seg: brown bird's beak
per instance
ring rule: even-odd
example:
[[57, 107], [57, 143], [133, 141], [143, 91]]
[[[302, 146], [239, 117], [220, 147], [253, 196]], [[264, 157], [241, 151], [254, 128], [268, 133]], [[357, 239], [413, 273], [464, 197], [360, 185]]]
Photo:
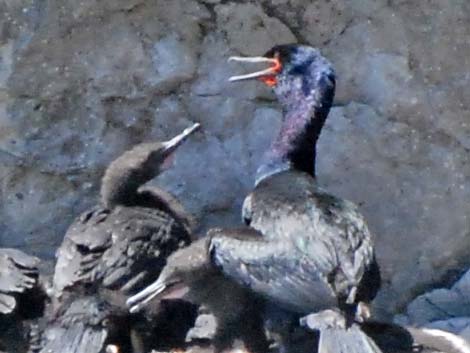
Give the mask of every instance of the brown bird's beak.
[[129, 312], [134, 313], [139, 311], [150, 302], [154, 298], [160, 294], [164, 292], [168, 285], [162, 281], [158, 280], [133, 296], [127, 299], [126, 304], [129, 308]]
[[267, 84], [271, 86], [275, 84], [269, 84], [272, 80], [281, 70], [282, 66], [278, 58], [256, 57], [241, 57], [233, 56], [228, 59], [229, 62], [232, 61], [252, 63], [267, 63], [272, 65], [269, 68], [247, 74], [234, 76], [230, 77], [229, 80], [231, 82], [235, 82], [245, 80], [255, 79], [259, 79]]
[[139, 311], [144, 307], [152, 300], [157, 297], [160, 299], [173, 299], [182, 298], [189, 291], [189, 287], [186, 286], [183, 282], [176, 279], [169, 281], [158, 278], [154, 283], [143, 289], [143, 290], [127, 299], [126, 304], [129, 308], [130, 313], [135, 313]]

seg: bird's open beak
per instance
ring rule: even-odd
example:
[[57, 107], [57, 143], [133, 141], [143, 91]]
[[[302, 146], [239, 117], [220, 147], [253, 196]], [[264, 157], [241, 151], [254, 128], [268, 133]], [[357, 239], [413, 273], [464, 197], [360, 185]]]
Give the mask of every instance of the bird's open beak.
[[129, 311], [132, 313], [138, 312], [144, 307], [152, 300], [157, 297], [161, 300], [164, 299], [180, 299], [184, 297], [189, 291], [189, 287], [182, 281], [177, 278], [173, 278], [172, 280], [162, 279], [158, 278], [155, 282], [144, 289], [140, 292], [131, 297], [126, 301], [126, 305], [129, 307]]
[[168, 285], [162, 281], [158, 280], [152, 284], [147, 287], [140, 292], [131, 297], [127, 299], [126, 304], [129, 308], [129, 312], [134, 313], [140, 311], [144, 306], [154, 298], [160, 294], [164, 292]]
[[233, 82], [258, 78], [263, 78], [273, 76], [279, 73], [281, 69], [281, 64], [278, 58], [256, 57], [241, 57], [233, 56], [228, 58], [228, 62], [232, 61], [252, 63], [267, 63], [272, 65], [269, 68], [255, 72], [243, 75], [233, 76], [229, 78], [229, 82]]
[[175, 150], [179, 145], [187, 139], [187, 137], [197, 130], [200, 126], [200, 123], [196, 123], [190, 127], [187, 128], [182, 132], [176, 136], [169, 140], [165, 142], [163, 142], [163, 145], [165, 150], [168, 154]]

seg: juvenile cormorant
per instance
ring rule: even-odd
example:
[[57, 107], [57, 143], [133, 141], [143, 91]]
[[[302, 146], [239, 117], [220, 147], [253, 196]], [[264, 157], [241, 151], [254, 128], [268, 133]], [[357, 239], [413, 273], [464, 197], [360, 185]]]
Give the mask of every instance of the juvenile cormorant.
[[[128, 317], [125, 298], [156, 279], [168, 256], [179, 248], [190, 243], [191, 220], [177, 201], [163, 190], [141, 186], [169, 166], [169, 157], [182, 142], [198, 128], [200, 124], [195, 124], [169, 141], [139, 144], [112, 162], [105, 172], [101, 188], [101, 204], [83, 213], [69, 228], [57, 253], [57, 259], [51, 292], [54, 298], [52, 302], [46, 331], [43, 336], [42, 353], [60, 345], [63, 353], [100, 352], [104, 343], [113, 343], [120, 347], [121, 353], [129, 350], [121, 347], [141, 344], [141, 342], [128, 342], [133, 336], [132, 322], [137, 320]], [[60, 338], [64, 329], [68, 338], [65, 342]], [[79, 308], [88, 306], [93, 309], [88, 312]]]
[[[178, 250], [169, 257], [166, 265], [155, 282], [137, 294], [128, 299], [127, 303], [132, 312], [138, 311], [153, 300], [181, 298], [206, 306], [224, 326], [219, 328], [215, 340], [215, 351], [227, 347], [231, 339], [238, 336], [243, 339], [250, 352], [264, 351], [266, 344], [264, 335], [260, 328], [260, 313], [263, 309], [263, 304], [253, 298], [248, 291], [224, 276], [215, 265], [211, 257], [210, 243], [212, 237], [217, 235], [222, 230], [214, 229], [208, 232], [207, 237], [199, 239], [185, 248]], [[390, 323], [371, 321], [352, 324], [347, 331], [338, 337], [334, 328], [336, 320], [341, 321], [340, 326], [344, 325], [344, 317], [335, 312], [322, 311], [322, 320], [316, 320], [315, 324], [322, 323], [324, 344], [329, 352], [339, 353], [360, 352], [377, 352], [379, 348], [384, 353], [470, 353], [470, 344], [460, 337], [445, 331], [433, 329], [406, 327]], [[223, 230], [224, 236], [246, 239], [248, 235], [255, 239], [262, 235], [250, 229]], [[292, 351], [316, 353], [316, 346], [305, 346], [306, 343], [317, 342], [314, 338], [293, 347]], [[311, 316], [307, 316], [301, 322], [308, 327]], [[351, 348], [351, 341], [355, 346]]]
[[[132, 312], [138, 311], [154, 299], [181, 298], [195, 304], [204, 306], [212, 314], [216, 321], [216, 329], [215, 334], [210, 336], [215, 352], [220, 352], [231, 345], [236, 337], [242, 339], [249, 352], [266, 352], [268, 346], [264, 333], [261, 314], [262, 302], [247, 289], [226, 277], [213, 265], [209, 248], [212, 234], [210, 230], [206, 236], [177, 251], [170, 256], [157, 281], [127, 300], [127, 304]], [[244, 238], [248, 236], [259, 236], [256, 232], [250, 233], [245, 230], [242, 232], [236, 229], [226, 233], [227, 236], [236, 237], [241, 234]]]

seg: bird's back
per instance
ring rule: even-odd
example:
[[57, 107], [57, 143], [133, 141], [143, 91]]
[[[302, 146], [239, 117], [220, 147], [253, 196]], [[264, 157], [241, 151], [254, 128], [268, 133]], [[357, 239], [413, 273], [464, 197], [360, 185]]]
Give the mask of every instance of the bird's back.
[[98, 206], [85, 212], [75, 220], [66, 233], [64, 240], [57, 253], [57, 262], [54, 277], [54, 288], [58, 296], [67, 288], [78, 287], [93, 291], [101, 287], [120, 291], [124, 296], [134, 292], [157, 277], [169, 254], [190, 242], [189, 230], [179, 219], [165, 209], [159, 208], [136, 206], [118, 206], [110, 210], [102, 206]]
[[[338, 300], [343, 301], [361, 286], [364, 275], [375, 262], [371, 236], [362, 217], [353, 203], [330, 195], [319, 188], [313, 178], [304, 172], [286, 171], [271, 176], [261, 181], [247, 198], [244, 205], [244, 214], [250, 226], [262, 234], [262, 243], [251, 245], [258, 248], [252, 258], [239, 254], [243, 266], [238, 265], [232, 251], [226, 251], [229, 246], [221, 244], [216, 251], [220, 265], [228, 274], [257, 291], [298, 311], [320, 310], [336, 304]], [[379, 284], [377, 282], [372, 290], [376, 292]]]

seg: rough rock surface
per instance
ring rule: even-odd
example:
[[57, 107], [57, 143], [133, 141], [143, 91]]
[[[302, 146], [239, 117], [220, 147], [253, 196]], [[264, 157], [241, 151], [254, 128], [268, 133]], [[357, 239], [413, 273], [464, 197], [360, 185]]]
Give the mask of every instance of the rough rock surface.
[[328, 190], [359, 203], [378, 240], [378, 257], [383, 269], [384, 288], [377, 301], [378, 313], [386, 314], [403, 308], [406, 302], [455, 270], [470, 265], [470, 98], [468, 94], [470, 58], [470, 4], [467, 0], [418, 2], [375, 0], [358, 1], [332, 0], [217, 1], [213, 0], [125, 0], [78, 1], [0, 0], [0, 239], [0, 246], [17, 247], [45, 258], [51, 258], [68, 225], [83, 210], [96, 203], [99, 180], [106, 165], [130, 145], [142, 141], [169, 137], [194, 121], [202, 122], [203, 130], [177, 153], [174, 169], [155, 181], [177, 195], [200, 221], [201, 231], [209, 226], [238, 223], [241, 201], [252, 185], [254, 172], [263, 152], [279, 125], [280, 114], [271, 93], [259, 83], [228, 84], [226, 78], [242, 69], [225, 61], [232, 54], [259, 54], [274, 44], [297, 41], [319, 46], [334, 63], [338, 73], [336, 106], [321, 137], [318, 161], [319, 180]]
[[468, 271], [454, 284], [449, 288], [438, 288], [419, 296], [408, 305], [405, 313], [396, 316], [395, 319], [397, 323], [405, 325], [412, 325], [440, 329], [452, 332], [458, 334], [466, 339], [470, 342], [470, 271]]

